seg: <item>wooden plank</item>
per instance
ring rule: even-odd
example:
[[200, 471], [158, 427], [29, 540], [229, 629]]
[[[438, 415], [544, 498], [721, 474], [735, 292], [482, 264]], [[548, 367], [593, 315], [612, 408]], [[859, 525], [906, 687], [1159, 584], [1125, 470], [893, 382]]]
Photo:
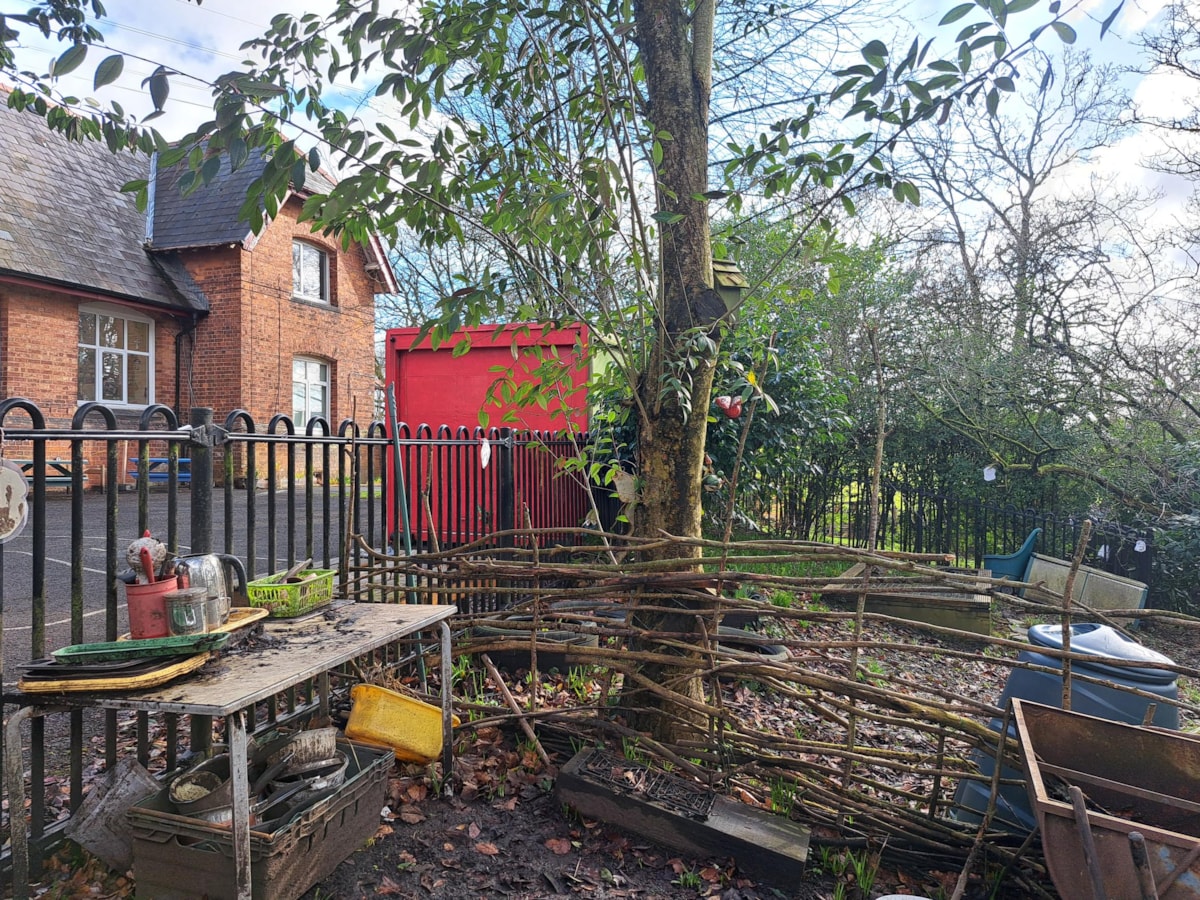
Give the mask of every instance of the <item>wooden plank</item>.
[[[904, 577], [891, 573], [871, 581], [866, 597], [865, 611], [984, 635], [991, 634], [991, 600], [982, 582], [975, 582], [974, 589], [925, 581], [906, 586]], [[848, 604], [857, 602], [857, 590], [848, 580], [862, 577], [866, 564], [858, 563], [841, 576], [841, 582], [827, 584], [819, 593], [823, 602]]]
[[715, 797], [713, 808], [706, 819], [698, 820], [642, 797], [617, 792], [589, 777], [582, 765], [591, 751], [585, 750], [575, 756], [563, 767], [556, 781], [557, 795], [585, 817], [607, 822], [656, 842], [697, 857], [734, 858], [739, 869], [775, 884], [789, 887], [803, 878], [811, 830], [781, 816], [720, 796]]

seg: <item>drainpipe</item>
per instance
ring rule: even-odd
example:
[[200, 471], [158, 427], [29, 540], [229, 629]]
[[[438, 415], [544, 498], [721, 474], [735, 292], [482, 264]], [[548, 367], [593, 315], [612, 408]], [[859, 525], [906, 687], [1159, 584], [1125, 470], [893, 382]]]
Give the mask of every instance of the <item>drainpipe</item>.
[[148, 176], [147, 197], [147, 204], [144, 239], [146, 246], [151, 246], [153, 243], [156, 190], [158, 151], [154, 151], [150, 157], [150, 164]]
[[[176, 334], [175, 339], [175, 387], [174, 408], [177, 418], [182, 421], [181, 391], [182, 373], [181, 353], [182, 343], [185, 338], [194, 334], [198, 327], [201, 318], [198, 313], [193, 312], [191, 316], [191, 323]], [[192, 346], [194, 354], [194, 339]]]

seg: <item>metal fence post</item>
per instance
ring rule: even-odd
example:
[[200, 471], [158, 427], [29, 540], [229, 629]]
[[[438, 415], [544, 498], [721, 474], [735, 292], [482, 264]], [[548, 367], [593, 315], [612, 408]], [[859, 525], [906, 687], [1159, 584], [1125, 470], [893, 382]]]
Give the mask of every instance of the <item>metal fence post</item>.
[[[192, 430], [192, 440], [189, 450], [191, 461], [191, 553], [196, 554], [212, 553], [213, 515], [213, 412], [212, 408], [194, 407], [190, 411], [190, 423]], [[193, 754], [207, 751], [212, 745], [212, 718], [207, 716], [192, 716], [190, 724], [190, 750]]]
[[[516, 528], [514, 445], [514, 438], [512, 429], [502, 428], [500, 432], [500, 440], [495, 448], [498, 484], [498, 509], [497, 523], [499, 531], [508, 532]], [[511, 547], [514, 542], [511, 534], [502, 539], [502, 546]]]
[[213, 513], [213, 412], [212, 408], [194, 407], [190, 411], [190, 420], [193, 436], [189, 451], [191, 460], [191, 549], [193, 554], [212, 553]]

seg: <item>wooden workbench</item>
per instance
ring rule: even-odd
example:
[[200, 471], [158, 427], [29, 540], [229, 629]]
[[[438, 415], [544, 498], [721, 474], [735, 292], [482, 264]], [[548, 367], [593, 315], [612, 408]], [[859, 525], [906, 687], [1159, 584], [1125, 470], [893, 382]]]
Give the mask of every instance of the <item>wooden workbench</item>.
[[[450, 639], [449, 619], [456, 611], [454, 606], [350, 603], [323, 615], [298, 623], [269, 622], [264, 628], [268, 646], [232, 651], [198, 673], [161, 687], [120, 694], [27, 694], [21, 697], [22, 706], [5, 725], [5, 761], [21, 760], [21, 725], [26, 719], [65, 709], [97, 708], [219, 717], [225, 718], [231, 759], [247, 758], [247, 714], [253, 715], [253, 706], [313, 678], [318, 679], [322, 709], [328, 713], [328, 673], [344, 663], [416, 633], [439, 628], [444, 782], [449, 785], [452, 769]], [[239, 900], [251, 899], [251, 872], [248, 774], [244, 766], [232, 766], [234, 862]], [[15, 900], [28, 897], [28, 837], [23, 827], [11, 829]], [[23, 809], [25, 792], [20, 765], [8, 767], [10, 809]]]

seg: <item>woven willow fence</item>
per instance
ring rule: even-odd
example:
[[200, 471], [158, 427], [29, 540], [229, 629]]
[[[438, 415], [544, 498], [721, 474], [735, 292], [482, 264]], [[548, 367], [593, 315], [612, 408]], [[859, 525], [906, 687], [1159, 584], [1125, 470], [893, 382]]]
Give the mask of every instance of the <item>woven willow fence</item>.
[[[994, 632], [1019, 634], [1034, 621], [1126, 623], [1166, 618], [1194, 628], [1200, 620], [1143, 609], [1096, 612], [1039, 587], [946, 568], [947, 559], [888, 555], [807, 542], [642, 540], [581, 530], [583, 546], [538, 548], [538, 531], [514, 531], [480, 544], [402, 557], [380, 554], [359, 543], [369, 562], [352, 574], [351, 590], [362, 600], [458, 604], [456, 657], [522, 653], [522, 668], [539, 669], [539, 658], [566, 649], [569, 666], [586, 668], [600, 686], [598, 697], [566, 709], [546, 703], [532, 678], [518, 717], [548, 743], [558, 735], [630, 748], [696, 781], [812, 826], [814, 843], [882, 848], [899, 864], [944, 868], [975, 865], [981, 850], [1028, 894], [1045, 894], [1039, 843], [973, 824], [981, 817], [955, 818], [953, 794], [961, 778], [983, 780], [971, 755], [996, 755], [1005, 711], [994, 705], [1011, 670], [1020, 666], [1117, 690], [1140, 691], [1074, 670], [1071, 662], [1087, 658], [1039, 647], [1037, 653], [1060, 660], [1055, 668], [1017, 661], [1027, 642], [928, 625], [864, 611], [871, 592], [936, 588], [990, 595]], [[658, 742], [625, 726], [630, 713], [650, 702], [683, 711], [677, 741]], [[691, 611], [697, 629], [678, 633], [646, 632], [625, 611]], [[758, 620], [735, 650], [721, 647], [716, 626], [735, 617]], [[518, 714], [457, 699], [478, 726]], [[746, 641], [787, 647], [788, 655], [757, 658], [743, 649]], [[671, 542], [702, 553], [701, 561], [658, 559]], [[861, 578], [777, 573], [845, 569], [863, 563]], [[650, 682], [639, 670], [646, 663], [670, 666], [677, 676]], [[1010, 739], [1002, 748], [1006, 765], [1021, 771], [1018, 745]], [[1200, 707], [1179, 703], [1183, 722], [1200, 721]], [[1187, 678], [1200, 678], [1200, 669], [1164, 666]], [[1164, 699], [1144, 694], [1146, 704]]]

